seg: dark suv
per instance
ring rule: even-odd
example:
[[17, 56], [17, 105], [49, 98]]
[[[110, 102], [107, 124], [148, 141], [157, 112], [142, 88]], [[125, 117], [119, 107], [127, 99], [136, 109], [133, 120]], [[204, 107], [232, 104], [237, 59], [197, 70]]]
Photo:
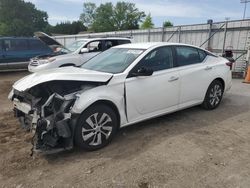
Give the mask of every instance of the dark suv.
[[50, 47], [43, 42], [37, 38], [17, 37], [0, 37], [0, 70], [13, 69], [27, 69], [28, 64], [30, 59], [39, 55], [51, 54], [53, 51]]

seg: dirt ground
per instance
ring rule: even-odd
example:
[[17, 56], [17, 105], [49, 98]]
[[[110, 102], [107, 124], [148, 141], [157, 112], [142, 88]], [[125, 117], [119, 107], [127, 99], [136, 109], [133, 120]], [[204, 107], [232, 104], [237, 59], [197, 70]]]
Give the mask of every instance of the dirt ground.
[[250, 85], [244, 84], [239, 80], [234, 80], [232, 90], [227, 94], [218, 109], [211, 111], [206, 111], [198, 107], [195, 107], [121, 129], [111, 144], [103, 149], [93, 152], [88, 152], [77, 150], [47, 156], [41, 155], [30, 156], [31, 145], [30, 141], [31, 135], [20, 128], [19, 124], [12, 114], [11, 104], [6, 98], [14, 81], [28, 73], [23, 73], [5, 73], [0, 75], [0, 187], [84, 187], [137, 187], [142, 188], [153, 187], [157, 188], [162, 187], [169, 188], [185, 187], [218, 188], [222, 187], [229, 188], [250, 188]]

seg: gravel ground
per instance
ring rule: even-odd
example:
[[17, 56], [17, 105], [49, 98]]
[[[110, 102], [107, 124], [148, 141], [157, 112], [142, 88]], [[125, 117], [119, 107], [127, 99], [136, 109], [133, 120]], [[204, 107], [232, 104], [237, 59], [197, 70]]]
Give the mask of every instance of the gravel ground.
[[37, 154], [30, 158], [31, 135], [20, 128], [19, 124], [12, 114], [11, 103], [7, 100], [7, 96], [14, 81], [27, 74], [28, 72], [0, 74], [0, 187], [84, 187], [137, 187], [141, 188], [152, 187], [164, 187], [168, 188], [183, 187], [199, 187], [203, 188], [218, 187], [232, 188], [241, 187], [250, 188], [250, 89], [250, 85], [241, 83], [241, 80], [233, 80], [233, 87], [230, 92], [226, 94], [219, 108], [212, 111], [205, 111], [199, 107], [195, 107], [121, 129], [111, 144], [103, 149], [93, 152], [88, 152], [77, 150], [46, 156]]

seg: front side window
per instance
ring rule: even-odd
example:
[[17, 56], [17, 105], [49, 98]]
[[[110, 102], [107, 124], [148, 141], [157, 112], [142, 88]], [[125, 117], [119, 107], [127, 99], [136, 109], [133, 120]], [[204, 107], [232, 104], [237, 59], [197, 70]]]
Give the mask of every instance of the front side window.
[[117, 48], [112, 48], [110, 49], [105, 51], [94, 57], [81, 66], [83, 68], [96, 71], [112, 73], [120, 73], [124, 71], [142, 52], [143, 54], [143, 50], [139, 49], [118, 48]]
[[95, 41], [91, 42], [87, 44], [87, 49], [88, 47], [89, 52], [101, 52], [102, 50], [102, 42], [100, 41]]
[[160, 47], [162, 48], [158, 48], [152, 51], [148, 54], [140, 61], [136, 67], [137, 68], [143, 67], [152, 69], [153, 71], [157, 71], [172, 68], [173, 66], [173, 56], [171, 47]]
[[184, 46], [177, 46], [176, 49], [177, 62], [178, 66], [182, 66], [196, 64], [202, 62], [200, 56], [199, 51], [198, 53], [198, 49], [192, 47]]

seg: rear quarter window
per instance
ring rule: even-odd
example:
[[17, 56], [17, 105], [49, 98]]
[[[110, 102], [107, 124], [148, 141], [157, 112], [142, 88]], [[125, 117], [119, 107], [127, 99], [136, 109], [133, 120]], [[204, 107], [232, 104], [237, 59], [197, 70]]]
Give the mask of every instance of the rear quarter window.
[[198, 49], [198, 51], [200, 58], [201, 62], [204, 61], [205, 57], [206, 59], [207, 53], [205, 51]]
[[127, 44], [132, 42], [129, 40], [118, 40], [118, 44], [120, 45], [123, 44]]
[[29, 40], [29, 46], [30, 50], [45, 50], [49, 48], [39, 40], [34, 39], [30, 39], [32, 40]]

